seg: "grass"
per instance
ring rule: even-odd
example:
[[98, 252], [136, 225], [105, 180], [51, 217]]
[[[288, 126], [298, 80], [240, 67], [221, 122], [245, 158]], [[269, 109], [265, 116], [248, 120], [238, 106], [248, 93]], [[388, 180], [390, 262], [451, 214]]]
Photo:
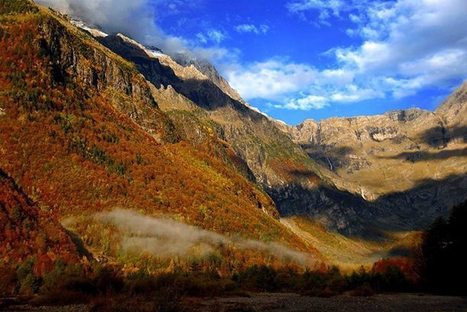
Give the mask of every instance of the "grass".
[[37, 7], [30, 1], [28, 0], [2, 0], [0, 3], [0, 13], [1, 15], [8, 14], [14, 15], [15, 14], [34, 13], [38, 11]]
[[398, 250], [405, 251], [410, 251], [420, 243], [421, 237], [419, 232], [389, 233], [385, 242], [378, 242], [355, 238], [347, 237], [338, 233], [329, 231], [319, 224], [305, 217], [293, 217], [280, 220], [281, 222], [297, 234], [302, 240], [316, 248], [328, 262], [336, 265], [346, 272], [358, 269], [361, 266], [370, 267], [379, 260], [400, 255], [391, 253]]

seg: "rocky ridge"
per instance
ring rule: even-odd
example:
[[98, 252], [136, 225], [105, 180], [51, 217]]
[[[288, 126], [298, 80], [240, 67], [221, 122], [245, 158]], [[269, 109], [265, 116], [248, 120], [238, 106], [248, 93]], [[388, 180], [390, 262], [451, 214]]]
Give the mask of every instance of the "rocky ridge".
[[467, 104], [466, 96], [467, 82], [460, 87], [435, 112], [413, 109], [390, 112], [383, 115], [363, 117], [343, 118], [333, 118], [317, 122], [309, 120], [295, 127], [279, 125], [281, 129], [306, 151], [309, 156], [331, 172], [329, 176], [337, 185], [354, 193], [360, 193], [362, 197], [380, 209], [386, 217], [380, 216], [382, 223], [396, 222], [397, 216], [405, 220], [405, 228], [421, 226], [431, 218], [445, 214], [450, 207], [465, 200], [467, 191]]

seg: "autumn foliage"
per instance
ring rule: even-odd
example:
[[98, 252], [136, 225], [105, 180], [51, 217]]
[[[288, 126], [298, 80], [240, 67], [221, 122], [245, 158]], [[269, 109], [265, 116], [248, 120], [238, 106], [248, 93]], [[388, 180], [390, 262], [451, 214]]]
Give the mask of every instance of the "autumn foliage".
[[42, 276], [52, 270], [55, 261], [60, 259], [66, 263], [76, 263], [81, 259], [76, 247], [68, 235], [58, 222], [50, 215], [42, 210], [30, 199], [21, 190], [4, 172], [0, 170], [0, 264], [6, 268], [33, 259], [31, 270], [37, 277]]
[[[266, 193], [248, 179], [248, 175], [237, 170], [242, 164], [231, 148], [216, 138], [210, 138], [206, 145], [195, 146], [183, 138], [168, 116], [159, 110], [145, 81], [131, 65], [97, 43], [87, 34], [71, 26], [61, 17], [45, 9], [39, 11], [0, 16], [0, 109], [0, 167], [35, 201], [47, 218], [61, 221], [70, 217], [91, 216], [97, 212], [119, 208], [132, 209], [148, 215], [163, 215], [217, 232], [270, 241], [278, 241], [303, 251], [314, 251], [300, 242], [278, 222], [273, 202]], [[76, 227], [77, 235], [100, 235], [87, 227]], [[20, 229], [7, 233], [12, 238], [23, 235]], [[16, 254], [6, 252], [12, 259]]]

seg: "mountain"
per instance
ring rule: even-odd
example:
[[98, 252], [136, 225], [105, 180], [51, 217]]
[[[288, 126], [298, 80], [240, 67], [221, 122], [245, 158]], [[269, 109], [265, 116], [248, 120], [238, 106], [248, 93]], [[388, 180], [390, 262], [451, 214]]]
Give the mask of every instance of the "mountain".
[[[420, 154], [411, 151], [422, 151], [425, 145], [436, 144], [445, 140], [443, 122], [437, 114], [416, 109], [389, 113], [383, 116], [326, 120], [320, 123], [308, 121], [297, 127], [289, 127], [266, 116], [251, 107], [233, 90], [212, 65], [205, 61], [200, 61], [188, 55], [166, 55], [160, 50], [154, 51], [121, 34], [95, 37], [110, 49], [136, 65], [138, 69], [154, 86], [153, 93], [163, 111], [167, 112], [178, 128], [186, 128], [183, 137], [198, 146], [202, 140], [194, 135], [192, 129], [208, 124], [213, 125], [213, 130], [220, 139], [230, 145], [247, 166], [248, 177], [265, 189], [274, 201], [281, 216], [305, 216], [324, 223], [329, 229], [352, 235], [379, 235], [375, 229], [404, 230], [418, 229], [430, 223], [433, 218], [446, 212], [453, 205], [461, 201], [465, 192], [464, 181], [463, 149], [454, 148], [453, 166], [443, 162], [435, 173], [423, 163], [408, 165], [416, 168], [401, 172], [412, 172], [411, 176], [403, 178], [396, 167], [405, 168], [407, 164], [395, 158], [418, 158]], [[433, 142], [426, 144], [413, 139], [424, 135]], [[380, 148], [394, 150], [399, 154], [377, 153]], [[445, 202], [439, 194], [443, 192], [455, 195]], [[370, 161], [384, 163], [383, 169], [371, 165]], [[378, 168], [375, 173], [363, 168]], [[401, 141], [390, 146], [384, 147], [389, 142]], [[347, 136], [355, 132], [358, 139]], [[344, 167], [347, 175], [338, 173]], [[386, 181], [379, 186], [374, 181]], [[444, 151], [442, 157], [452, 152]], [[452, 107], [464, 107], [462, 103]], [[362, 172], [358, 176], [351, 172]], [[428, 133], [430, 128], [435, 133]]]
[[284, 126], [280, 128], [306, 151], [311, 158], [333, 173], [329, 176], [335, 183], [361, 196], [381, 210], [383, 223], [398, 225], [408, 229], [426, 226], [430, 221], [438, 216], [447, 214], [450, 207], [463, 201], [467, 195], [467, 96], [467, 83], [465, 83], [434, 112], [417, 109], [390, 112], [383, 115], [365, 117], [343, 118], [334, 118], [317, 122], [309, 120], [295, 127]]
[[[187, 128], [159, 107], [154, 85], [148, 82], [133, 63], [119, 56], [99, 43], [93, 36], [71, 24], [67, 17], [46, 8], [38, 7], [26, 0], [1, 1], [0, 46], [0, 168], [9, 176], [45, 211], [49, 211], [71, 231], [82, 239], [87, 248], [95, 254], [117, 257], [117, 253], [109, 254], [109, 241], [114, 249], [120, 245], [114, 234], [115, 229], [100, 221], [99, 213], [120, 209], [128, 209], [151, 216], [168, 218], [219, 233], [278, 243], [319, 256], [318, 252], [298, 239], [295, 234], [281, 224], [273, 201], [251, 178], [248, 168], [228, 143], [216, 135], [217, 129], [209, 122], [196, 124], [199, 128]], [[196, 146], [185, 137], [194, 134], [204, 142]], [[174, 78], [167, 72], [159, 77], [161, 81]]]
[[[298, 206], [303, 206], [302, 197], [313, 216], [320, 215], [327, 217], [329, 227], [349, 233], [365, 230], [365, 222], [362, 216], [371, 213], [360, 208], [365, 202], [337, 189], [321, 174], [319, 166], [296, 144], [276, 126], [276, 121], [252, 108], [242, 100], [230, 95], [233, 91], [228, 85], [216, 83], [203, 73], [193, 64], [188, 61], [182, 66], [170, 56], [159, 52], [154, 53], [140, 44], [121, 34], [95, 38], [122, 57], [134, 63], [142, 74], [154, 85], [153, 94], [163, 111], [167, 112], [175, 125], [188, 131], [181, 135], [199, 147], [201, 139], [194, 133], [203, 133], [192, 129], [199, 129], [210, 123], [213, 132], [220, 140], [225, 141], [246, 164], [251, 174], [252, 182], [258, 183], [271, 196], [282, 215], [299, 211]], [[349, 201], [342, 200], [349, 197]]]

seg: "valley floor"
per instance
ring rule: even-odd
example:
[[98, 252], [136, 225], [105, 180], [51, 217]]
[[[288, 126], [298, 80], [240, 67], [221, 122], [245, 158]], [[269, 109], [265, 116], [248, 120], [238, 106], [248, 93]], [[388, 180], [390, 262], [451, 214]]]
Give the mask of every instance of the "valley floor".
[[295, 294], [280, 294], [267, 293], [263, 294], [256, 294], [250, 297], [236, 298], [226, 298], [214, 299], [204, 302], [198, 311], [284, 311], [289, 312], [322, 311], [332, 312], [333, 311], [357, 311], [396, 312], [406, 311], [417, 312], [427, 312], [434, 311], [438, 312], [451, 311], [467, 311], [467, 298], [412, 294], [386, 294], [376, 295], [369, 297], [356, 297], [344, 295], [329, 298], [325, 298], [302, 296]]
[[[467, 311], [467, 298], [447, 296], [440, 296], [421, 294], [381, 294], [368, 297], [359, 297], [344, 295], [328, 298], [312, 297], [289, 293], [259, 293], [246, 296], [238, 297], [203, 299], [193, 299], [185, 302], [183, 311], [191, 312], [246, 311], [281, 311], [290, 312], [323, 311], [331, 312], [336, 311], [354, 311], [399, 312], [404, 311], [419, 312], [444, 312]], [[64, 312], [77, 312], [98, 311], [87, 305], [76, 305], [61, 307], [42, 307], [22, 306], [11, 306], [4, 311], [41, 311]]]
[[362, 266], [366, 267], [370, 267], [379, 260], [396, 256], [401, 256], [393, 252], [399, 250], [403, 251], [410, 250], [419, 243], [420, 238], [420, 233], [415, 231], [392, 233], [388, 233], [387, 241], [374, 241], [353, 237], [347, 237], [338, 233], [327, 230], [321, 225], [309, 219], [301, 217], [281, 218], [281, 223], [289, 229], [296, 235], [307, 245], [312, 246], [318, 250], [328, 262], [338, 266], [342, 271], [349, 272], [357, 270]]

